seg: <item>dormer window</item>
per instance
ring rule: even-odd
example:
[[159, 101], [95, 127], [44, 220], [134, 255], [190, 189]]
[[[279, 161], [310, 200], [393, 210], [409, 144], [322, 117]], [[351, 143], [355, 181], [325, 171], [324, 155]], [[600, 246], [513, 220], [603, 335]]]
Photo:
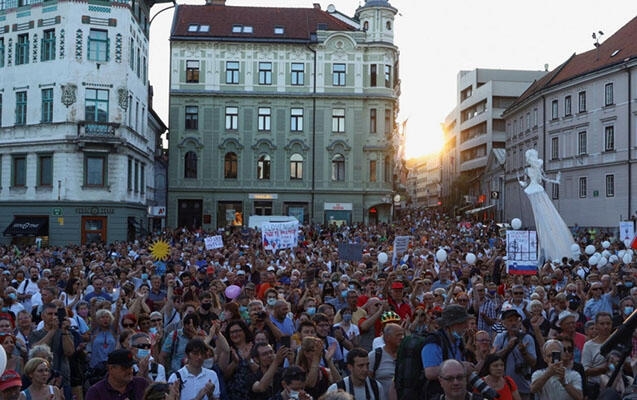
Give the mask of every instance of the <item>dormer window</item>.
[[199, 28], [199, 32], [209, 32], [210, 30], [210, 26], [208, 25], [201, 25]]
[[243, 26], [243, 33], [253, 33], [253, 27], [251, 26]]
[[285, 34], [284, 33], [285, 29], [281, 26], [278, 26], [274, 27], [274, 34], [279, 35]]
[[251, 26], [247, 26], [236, 24], [232, 26], [232, 33], [253, 33], [253, 27]]
[[190, 24], [188, 27], [188, 32], [197, 32], [199, 28], [199, 25], [197, 24]]

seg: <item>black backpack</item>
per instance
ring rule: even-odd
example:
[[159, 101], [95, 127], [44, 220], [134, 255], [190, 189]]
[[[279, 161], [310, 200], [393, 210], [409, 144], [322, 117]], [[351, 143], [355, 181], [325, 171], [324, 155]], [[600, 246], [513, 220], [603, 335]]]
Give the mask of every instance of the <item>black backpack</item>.
[[430, 381], [426, 378], [422, 362], [421, 353], [422, 349], [425, 345], [435, 343], [442, 347], [443, 360], [449, 359], [449, 352], [445, 343], [448, 341], [443, 338], [444, 332], [440, 331], [431, 333], [424, 337], [417, 335], [413, 335], [406, 336], [401, 342], [397, 353], [394, 382], [396, 391], [399, 400], [426, 400], [431, 399], [438, 394], [443, 393], [438, 380]]

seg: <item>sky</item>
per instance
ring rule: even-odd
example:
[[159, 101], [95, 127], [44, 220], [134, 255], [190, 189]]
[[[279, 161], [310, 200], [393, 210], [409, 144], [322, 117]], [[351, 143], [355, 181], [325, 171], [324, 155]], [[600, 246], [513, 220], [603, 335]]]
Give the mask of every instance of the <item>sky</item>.
[[[602, 42], [637, 15], [637, 0], [613, 0], [606, 2], [587, 0], [537, 0], [530, 2], [503, 0], [390, 0], [390, 4], [400, 12], [395, 19], [395, 44], [399, 47], [401, 89], [399, 122], [407, 120], [407, 159], [438, 151], [442, 143], [441, 124], [456, 105], [457, 77], [459, 71], [481, 68], [533, 70], [544, 70], [546, 63], [550, 71], [575, 53], [581, 53], [593, 49], [592, 33], [602, 31], [605, 35], [598, 35]], [[152, 22], [150, 36], [149, 77], [154, 89], [154, 109], [163, 120], [168, 125], [168, 97], [169, 41], [172, 9], [159, 13]], [[324, 10], [333, 3], [337, 10], [352, 17], [357, 7], [364, 4], [364, 0], [226, 0], [226, 6], [311, 7], [317, 2]], [[205, 0], [177, 0], [178, 4], [205, 4]], [[151, 9], [151, 18], [167, 5], [159, 4]]]

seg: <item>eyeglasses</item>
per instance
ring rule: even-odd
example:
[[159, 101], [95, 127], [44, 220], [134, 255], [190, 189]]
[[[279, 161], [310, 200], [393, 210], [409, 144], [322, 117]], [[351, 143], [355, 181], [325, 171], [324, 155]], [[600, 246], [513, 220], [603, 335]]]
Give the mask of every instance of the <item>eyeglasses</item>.
[[231, 330], [230, 329], [229, 334], [233, 335], [234, 334], [242, 333], [243, 331], [242, 329], [238, 329], [236, 330]]
[[513, 292], [513, 295], [523, 295], [523, 292]]
[[136, 344], [132, 346], [139, 349], [149, 349], [151, 348], [151, 344], [147, 343], [143, 343], [141, 344]]
[[462, 374], [464, 375], [448, 376], [439, 376], [439, 378], [444, 380], [448, 382], [457, 381], [461, 382], [466, 380], [466, 375]]
[[121, 325], [125, 328], [132, 328], [136, 325], [132, 324], [123, 324]]
[[154, 322], [160, 322], [163, 320], [161, 319], [157, 318], [159, 319], [152, 319], [149, 321]]
[[564, 347], [564, 352], [572, 353], [574, 349], [573, 347]]

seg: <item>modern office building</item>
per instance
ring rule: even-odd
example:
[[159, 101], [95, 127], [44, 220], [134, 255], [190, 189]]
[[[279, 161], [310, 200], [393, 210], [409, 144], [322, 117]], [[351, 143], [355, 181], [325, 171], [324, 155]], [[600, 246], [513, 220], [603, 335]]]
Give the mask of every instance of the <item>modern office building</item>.
[[323, 11], [317, 3], [313, 8], [248, 7], [227, 6], [223, 0], [213, 0], [204, 5], [179, 5], [176, 9], [171, 33], [169, 174], [168, 181], [168, 225], [209, 229], [226, 228], [240, 215], [246, 222], [249, 215], [278, 215], [293, 216], [303, 223], [326, 223], [385, 222], [391, 219], [399, 189], [394, 182], [404, 176], [399, 158], [402, 137], [396, 123], [400, 90], [398, 49], [394, 42], [394, 20], [397, 10], [385, 0], [366, 0], [351, 18], [330, 7]]
[[148, 226], [148, 207], [158, 205], [155, 198], [154, 165], [160, 144], [159, 135], [167, 128], [151, 109], [150, 92], [147, 78], [149, 11], [154, 2], [127, 1], [7, 0], [0, 3], [0, 224], [4, 234], [0, 238], [3, 243], [48, 243], [58, 245], [133, 239]]
[[545, 175], [554, 180], [560, 172], [560, 184], [546, 183], [545, 189], [568, 226], [574, 226], [617, 229], [620, 221], [637, 219], [637, 171], [634, 166], [637, 155], [635, 148], [637, 120], [635, 102], [637, 94], [637, 18], [634, 18], [614, 34], [602, 42], [594, 35], [593, 49], [580, 54], [572, 55], [562, 64], [532, 85], [506, 111], [507, 152], [506, 161], [506, 219], [521, 217], [525, 226], [534, 226], [530, 204], [518, 181], [524, 175], [525, 153], [528, 149], [536, 149], [543, 160]]

